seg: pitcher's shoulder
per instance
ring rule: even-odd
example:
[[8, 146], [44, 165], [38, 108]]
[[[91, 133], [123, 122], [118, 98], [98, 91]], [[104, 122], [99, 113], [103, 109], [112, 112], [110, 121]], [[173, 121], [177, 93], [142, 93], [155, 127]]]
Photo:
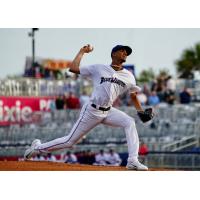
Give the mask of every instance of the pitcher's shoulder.
[[128, 70], [124, 68], [123, 71], [126, 75], [134, 79], [135, 79], [135, 75], [131, 72]]

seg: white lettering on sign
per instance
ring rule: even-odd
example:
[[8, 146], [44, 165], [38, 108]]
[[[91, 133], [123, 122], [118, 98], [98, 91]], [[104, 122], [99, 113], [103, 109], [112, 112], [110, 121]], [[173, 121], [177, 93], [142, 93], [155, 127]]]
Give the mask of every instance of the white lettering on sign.
[[31, 121], [31, 115], [30, 114], [32, 113], [32, 109], [29, 107], [28, 106], [24, 107], [21, 111], [21, 117], [23, 121], [27, 122]]
[[0, 99], [0, 121], [3, 121], [3, 103]]
[[5, 103], [1, 100], [0, 101], [0, 121], [13, 122], [20, 122], [22, 120], [26, 122], [29, 122], [31, 119], [32, 110], [30, 106], [21, 107], [21, 102], [18, 100], [16, 101], [14, 106], [10, 107], [3, 104]]
[[42, 111], [46, 111], [50, 109], [51, 100], [47, 100], [41, 99], [39, 104], [41, 112]]

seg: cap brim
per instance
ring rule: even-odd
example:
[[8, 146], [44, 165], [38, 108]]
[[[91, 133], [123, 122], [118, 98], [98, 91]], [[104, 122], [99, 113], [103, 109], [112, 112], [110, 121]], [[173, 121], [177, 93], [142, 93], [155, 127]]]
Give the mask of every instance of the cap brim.
[[132, 53], [132, 49], [128, 46], [120, 45], [115, 46], [112, 50], [111, 53], [112, 56], [112, 52], [113, 53], [120, 50], [125, 50], [127, 52], [127, 56], [128, 56]]
[[123, 46], [122, 49], [125, 49], [127, 53], [128, 57], [132, 52], [132, 49], [128, 46]]

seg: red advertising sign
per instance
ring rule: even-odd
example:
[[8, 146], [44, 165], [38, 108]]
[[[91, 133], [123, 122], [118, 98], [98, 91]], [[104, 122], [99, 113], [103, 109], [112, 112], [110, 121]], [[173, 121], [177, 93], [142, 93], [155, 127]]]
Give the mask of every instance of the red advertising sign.
[[18, 123], [28, 123], [32, 121], [32, 117], [34, 112], [41, 111], [50, 111], [50, 107], [51, 101], [54, 98], [46, 97], [7, 97], [1, 96], [0, 99], [0, 125], [6, 125]]

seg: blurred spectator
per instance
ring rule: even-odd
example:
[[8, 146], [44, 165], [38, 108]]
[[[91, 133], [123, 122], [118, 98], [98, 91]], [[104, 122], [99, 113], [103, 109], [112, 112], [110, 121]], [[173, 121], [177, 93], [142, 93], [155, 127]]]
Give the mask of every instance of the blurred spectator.
[[158, 91], [157, 93], [158, 99], [159, 97], [160, 102], [165, 102], [165, 92], [166, 88], [164, 85], [162, 91]]
[[60, 110], [64, 109], [64, 100], [62, 95], [60, 95], [56, 98], [55, 102], [56, 108], [58, 110]]
[[79, 109], [80, 107], [80, 101], [78, 97], [77, 98], [73, 92], [70, 92], [68, 97], [66, 99], [67, 108], [72, 109]]
[[176, 81], [170, 76], [168, 76], [166, 80], [166, 87], [167, 89], [172, 91], [175, 92], [176, 88]]
[[41, 72], [42, 66], [37, 62], [36, 61], [33, 65], [34, 73], [34, 77], [37, 78], [42, 78], [42, 76]]
[[[146, 96], [147, 98], [150, 94], [150, 90], [148, 84], [145, 83], [143, 86], [142, 92], [143, 90], [143, 92]], [[152, 89], [151, 91], [153, 91]], [[152, 84], [153, 84], [153, 83], [152, 82]]]
[[67, 109], [67, 100], [69, 96], [70, 95], [66, 92], [63, 96], [64, 108], [62, 109]]
[[105, 152], [103, 151], [105, 150], [100, 150], [100, 152], [99, 153], [95, 155], [95, 161], [94, 165], [106, 165], [107, 163], [107, 156]]
[[76, 157], [77, 155], [78, 162], [81, 164], [87, 164], [87, 152], [85, 151], [80, 151], [82, 152], [77, 152]]
[[185, 87], [184, 88], [182, 92], [181, 91], [179, 95], [180, 97], [180, 103], [183, 104], [189, 104], [191, 102], [191, 98], [192, 94], [191, 93], [188, 89], [189, 88]]
[[156, 92], [157, 91], [152, 91], [149, 97], [148, 98], [148, 105], [155, 106], [159, 104], [160, 102], [160, 100]]
[[39, 66], [36, 66], [35, 69], [35, 78], [42, 78], [40, 71], [40, 70]]
[[108, 154], [107, 157], [107, 161], [109, 165], [114, 166], [120, 166], [120, 165], [122, 161], [118, 153], [114, 152], [114, 150], [112, 149], [110, 149]]
[[59, 70], [54, 70], [53, 74], [54, 72], [54, 77], [58, 80], [59, 79], [63, 79], [64, 77], [64, 75], [63, 75], [61, 70], [57, 69]]
[[56, 110], [56, 106], [55, 101], [56, 100], [52, 99], [50, 101], [50, 111], [53, 112]]
[[80, 95], [80, 106], [82, 107], [84, 104], [89, 102], [90, 98], [87, 94], [86, 91], [82, 91], [84, 92]]
[[48, 161], [55, 162], [57, 161], [56, 157], [50, 153], [48, 153], [47, 156], [46, 160]]
[[166, 86], [166, 78], [162, 76], [159, 76], [157, 79], [157, 84], [153, 87], [156, 87], [153, 89], [156, 89], [157, 94], [159, 92], [163, 92]]
[[141, 142], [141, 144], [139, 148], [139, 155], [143, 155], [143, 156], [148, 154], [148, 150], [149, 152], [147, 145], [143, 142]]
[[164, 101], [168, 103], [169, 104], [173, 105], [176, 98], [175, 95], [174, 91], [170, 90], [171, 89], [166, 89], [164, 93]]
[[141, 142], [139, 149], [139, 154], [141, 162], [146, 163], [144, 164], [148, 164], [146, 162], [146, 156], [149, 152], [147, 145], [143, 142]]
[[146, 105], [147, 104], [147, 100], [148, 100], [146, 95], [142, 92], [139, 92], [137, 95], [138, 100], [140, 101], [141, 105]]
[[53, 71], [51, 69], [49, 72], [49, 77], [48, 78], [49, 80], [53, 80], [56, 79], [56, 78]]
[[92, 165], [95, 161], [95, 155], [91, 150], [87, 150], [85, 153], [85, 164], [89, 164]]
[[92, 165], [95, 161], [95, 155], [89, 148], [87, 151], [77, 152], [77, 154], [78, 162], [82, 164], [87, 164]]
[[38, 154], [32, 159], [35, 161], [45, 161], [45, 159], [42, 155]]
[[35, 74], [35, 68], [36, 67], [32, 66], [29, 71], [28, 73], [28, 77], [35, 77], [36, 72]]
[[44, 68], [44, 75], [43, 75], [45, 79], [49, 79], [50, 75], [50, 70], [48, 68]]
[[64, 157], [64, 162], [67, 163], [77, 163], [77, 159], [76, 155], [72, 153], [69, 151], [65, 154], [67, 155]]
[[[151, 88], [147, 96], [148, 96], [150, 95], [150, 91], [157, 91], [157, 80], [155, 80], [157, 79], [153, 80], [151, 84]], [[147, 87], [147, 86], [146, 85], [146, 87]], [[145, 94], [146, 94], [146, 93], [145, 92]]]
[[164, 101], [164, 92], [166, 88], [166, 80], [165, 82], [166, 77], [161, 75], [157, 77], [156, 82], [155, 80], [153, 87], [152, 85], [152, 90], [150, 91], [156, 91], [158, 97], [161, 103], [162, 102]]

